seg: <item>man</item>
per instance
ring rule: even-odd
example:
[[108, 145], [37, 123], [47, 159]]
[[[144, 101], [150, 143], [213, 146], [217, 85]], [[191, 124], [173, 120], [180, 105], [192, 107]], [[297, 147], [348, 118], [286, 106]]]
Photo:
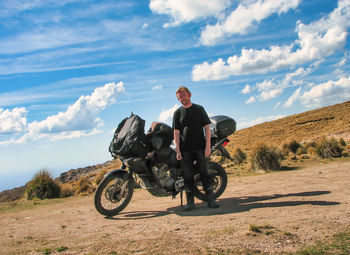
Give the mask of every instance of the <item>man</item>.
[[[208, 207], [213, 208], [217, 208], [220, 206], [216, 203], [212, 192], [209, 188], [209, 180], [207, 168], [207, 158], [210, 156], [211, 150], [210, 138], [211, 140], [210, 130], [209, 126], [211, 122], [205, 110], [201, 105], [193, 104], [191, 101], [191, 93], [187, 87], [180, 86], [176, 92], [176, 95], [182, 106], [175, 111], [173, 118], [174, 140], [176, 148], [176, 154], [177, 160], [182, 160], [187, 204], [183, 209], [187, 211], [194, 209], [194, 195], [193, 191], [194, 187], [193, 172], [193, 162], [196, 161], [202, 178], [203, 187], [207, 197]], [[204, 137], [203, 127], [205, 131], [205, 135]]]

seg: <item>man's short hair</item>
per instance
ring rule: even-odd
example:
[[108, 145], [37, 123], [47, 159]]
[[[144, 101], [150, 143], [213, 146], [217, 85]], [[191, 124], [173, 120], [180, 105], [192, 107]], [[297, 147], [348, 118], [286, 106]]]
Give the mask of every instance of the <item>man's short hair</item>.
[[184, 91], [189, 94], [191, 95], [191, 94], [190, 90], [186, 87], [185, 86], [181, 86], [177, 89], [176, 94], [182, 91]]

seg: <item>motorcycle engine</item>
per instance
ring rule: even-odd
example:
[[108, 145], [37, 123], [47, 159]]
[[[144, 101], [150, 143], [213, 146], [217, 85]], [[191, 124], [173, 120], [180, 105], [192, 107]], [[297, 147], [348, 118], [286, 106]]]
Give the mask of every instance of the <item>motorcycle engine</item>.
[[154, 175], [157, 179], [160, 185], [168, 191], [173, 190], [175, 182], [174, 178], [172, 176], [171, 170], [166, 163], [161, 163], [157, 164], [152, 167], [152, 171]]

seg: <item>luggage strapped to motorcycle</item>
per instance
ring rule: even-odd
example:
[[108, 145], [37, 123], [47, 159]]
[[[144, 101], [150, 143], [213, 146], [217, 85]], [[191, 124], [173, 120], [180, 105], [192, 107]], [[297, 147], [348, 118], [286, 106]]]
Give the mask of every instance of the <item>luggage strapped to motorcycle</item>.
[[145, 122], [141, 117], [132, 113], [131, 116], [124, 119], [119, 123], [116, 129], [112, 140], [109, 147], [109, 151], [114, 158], [119, 157], [125, 158], [135, 156], [141, 157], [145, 157], [149, 150], [149, 143], [146, 136], [144, 132]]

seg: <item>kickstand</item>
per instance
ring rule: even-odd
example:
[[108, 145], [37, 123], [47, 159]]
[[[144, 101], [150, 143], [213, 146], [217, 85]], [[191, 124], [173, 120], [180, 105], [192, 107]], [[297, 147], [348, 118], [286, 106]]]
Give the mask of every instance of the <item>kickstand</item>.
[[183, 190], [181, 190], [180, 193], [181, 207], [182, 209], [183, 205]]

